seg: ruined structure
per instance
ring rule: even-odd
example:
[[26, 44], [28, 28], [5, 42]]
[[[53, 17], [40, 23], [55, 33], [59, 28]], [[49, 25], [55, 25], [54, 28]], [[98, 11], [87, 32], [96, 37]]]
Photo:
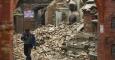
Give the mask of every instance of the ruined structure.
[[[12, 46], [13, 42], [12, 44], [13, 40], [12, 42], [13, 32], [13, 12], [16, 7], [16, 5], [17, 5], [19, 0], [0, 0], [0, 40], [1, 38], [0, 47], [0, 60], [13, 60], [13, 52], [12, 54], [13, 50], [12, 48], [14, 48]], [[43, 1], [47, 2], [48, 1], [42, 0], [39, 1]], [[37, 1], [39, 0], [35, 0]]]
[[[115, 16], [114, 11], [115, 7], [114, 6], [114, 0], [106, 0], [104, 3], [103, 0], [97, 0], [97, 4], [99, 12], [100, 26], [100, 34], [98, 50], [98, 56], [99, 54], [98, 59], [101, 60], [114, 60], [114, 48], [115, 50], [114, 43], [115, 45], [114, 40], [115, 39], [114, 36], [115, 36], [114, 31], [115, 26], [114, 25], [114, 21], [115, 17], [113, 16]], [[12, 0], [0, 0], [0, 40], [1, 38], [0, 47], [1, 45], [0, 52], [0, 59], [3, 60], [13, 60], [12, 49], [12, 45], [13, 27], [12, 23], [13, 25], [13, 15], [12, 15], [14, 7], [17, 5], [14, 5], [18, 3], [16, 2], [15, 2]], [[49, 30], [53, 31], [52, 30], [54, 29], [50, 28], [52, 29], [47, 29]], [[62, 29], [62, 33], [63, 31], [63, 26], [61, 27]], [[49, 36], [51, 34], [49, 33], [50, 31], [48, 32]], [[68, 31], [71, 29], [67, 29]], [[61, 33], [59, 32], [55, 34]], [[53, 35], [49, 37], [55, 36]], [[51, 45], [49, 42], [49, 46]], [[46, 38], [48, 39], [47, 35]], [[69, 34], [70, 33], [66, 32], [67, 33]], [[43, 53], [45, 53], [44, 50]], [[45, 40], [48, 41], [50, 40]], [[47, 48], [47, 43], [46, 46]], [[34, 0], [30, 0], [32, 1]], [[35, 0], [37, 1], [39, 0]], [[40, 0], [42, 1], [44, 0]], [[71, 34], [71, 30], [70, 32]], [[72, 35], [70, 34], [70, 36]], [[67, 36], [69, 35], [67, 35], [65, 35]], [[43, 35], [42, 37], [44, 37]], [[68, 39], [70, 37], [67, 38]], [[56, 41], [55, 43], [57, 43]], [[77, 45], [76, 43], [75, 45]], [[73, 35], [73, 32], [72, 33]], [[56, 37], [57, 39], [57, 36]]]
[[89, 1], [91, 0], [88, 0], [88, 2], [87, 0], [85, 4], [82, 8], [83, 12], [84, 24], [84, 28], [86, 32], [92, 33], [96, 33], [97, 31], [97, 21], [98, 23], [97, 16], [97, 11], [96, 6], [94, 0]]
[[[76, 1], [73, 0], [68, 0], [67, 2], [66, 0], [61, 0], [59, 1], [59, 0], [55, 0], [51, 2], [51, 4], [49, 4], [49, 6], [47, 7], [47, 9], [46, 9], [46, 14], [45, 15], [46, 16], [46, 19], [45, 20], [46, 20], [46, 26], [47, 24], [53, 24], [56, 25], [56, 26], [60, 24], [60, 22], [64, 21], [64, 23], [68, 24], [69, 23], [69, 17], [70, 15], [75, 15], [78, 18], [77, 16], [79, 16], [78, 9], [77, 9], [77, 4]], [[63, 17], [65, 13], [65, 17]], [[66, 18], [65, 18], [66, 17]]]
[[15, 31], [19, 33], [19, 32], [23, 32], [24, 29], [28, 29], [28, 28], [32, 30], [35, 30], [33, 29], [37, 28], [38, 25], [45, 25], [45, 9], [49, 4], [52, 0], [41, 0], [43, 1], [39, 0], [28, 0], [30, 1], [26, 0], [19, 0], [19, 2], [17, 4], [17, 8], [15, 9], [14, 16], [14, 21]]

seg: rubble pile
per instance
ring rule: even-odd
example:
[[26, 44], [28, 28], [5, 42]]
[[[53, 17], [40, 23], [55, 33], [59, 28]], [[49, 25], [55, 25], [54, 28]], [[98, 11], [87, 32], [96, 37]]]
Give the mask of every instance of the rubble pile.
[[[67, 25], [61, 24], [60, 26], [56, 27], [52, 25], [49, 25], [41, 27], [32, 32], [34, 35], [35, 33], [37, 43], [36, 44], [37, 50], [32, 49], [32, 59], [35, 60], [96, 60], [96, 55], [97, 57], [96, 50], [96, 40], [97, 42], [95, 35], [86, 33], [84, 32], [77, 32], [77, 28], [79, 25], [80, 24]], [[16, 34], [14, 37], [14, 56], [15, 54], [14, 59], [17, 60], [24, 60], [25, 58], [23, 52], [23, 43], [20, 39], [21, 35], [20, 34]]]

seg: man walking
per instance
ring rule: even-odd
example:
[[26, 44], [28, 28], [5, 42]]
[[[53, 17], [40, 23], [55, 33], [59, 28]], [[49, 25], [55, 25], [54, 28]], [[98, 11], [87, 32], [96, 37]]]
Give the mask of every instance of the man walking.
[[35, 44], [35, 38], [33, 34], [29, 32], [31, 31], [28, 29], [27, 28], [23, 34], [22, 33], [21, 39], [24, 43], [24, 53], [26, 57], [26, 60], [31, 60], [31, 49], [34, 48], [36, 49]]

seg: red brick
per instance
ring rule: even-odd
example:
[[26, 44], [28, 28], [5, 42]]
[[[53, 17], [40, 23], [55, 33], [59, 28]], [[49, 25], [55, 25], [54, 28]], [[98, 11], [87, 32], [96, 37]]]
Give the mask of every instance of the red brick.
[[[112, 16], [115, 17], [115, 1], [111, 0], [105, 0], [107, 1], [103, 0], [96, 0], [97, 7], [99, 12], [99, 23], [102, 25], [104, 25], [104, 33], [99, 33], [100, 36], [99, 36], [98, 51], [98, 60], [115, 60], [115, 59], [112, 59], [111, 48], [112, 48], [111, 45], [114, 44], [115, 44], [115, 30], [113, 29], [112, 31], [111, 24], [111, 20]], [[104, 1], [106, 2], [103, 2]]]
[[12, 23], [13, 17], [13, 15], [12, 15], [15, 4], [13, 4], [13, 0], [0, 0], [0, 41], [1, 39], [0, 46], [0, 60], [13, 60], [13, 56], [12, 53], [13, 51], [12, 47], [13, 49], [12, 44], [13, 40], [12, 42], [12, 38], [13, 34], [12, 36], [13, 31], [12, 33], [13, 29], [13, 25], [12, 27], [13, 21]]

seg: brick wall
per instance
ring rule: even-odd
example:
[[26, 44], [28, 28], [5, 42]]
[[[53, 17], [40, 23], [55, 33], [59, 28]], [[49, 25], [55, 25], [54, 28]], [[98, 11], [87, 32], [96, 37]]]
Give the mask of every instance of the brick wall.
[[[113, 20], [110, 18], [115, 17], [115, 1], [111, 0], [105, 0], [107, 1], [103, 0], [96, 0], [99, 13], [99, 22], [100, 24], [98, 25], [103, 25], [104, 27], [103, 28], [103, 32], [99, 32], [99, 37], [98, 52], [98, 60], [115, 60], [115, 58], [112, 58], [112, 50], [111, 52], [112, 47], [111, 47], [114, 43], [115, 45], [115, 37], [114, 39], [115, 35], [115, 28], [112, 29], [111, 26], [111, 22], [112, 24], [111, 20]], [[100, 31], [102, 28], [101, 26]]]
[[12, 19], [13, 21], [12, 16], [13, 8], [14, 4], [13, 6], [13, 0], [0, 0], [0, 41], [1, 39], [0, 44], [0, 60], [13, 60], [12, 56], [13, 58], [12, 51], [12, 36], [13, 30]]

